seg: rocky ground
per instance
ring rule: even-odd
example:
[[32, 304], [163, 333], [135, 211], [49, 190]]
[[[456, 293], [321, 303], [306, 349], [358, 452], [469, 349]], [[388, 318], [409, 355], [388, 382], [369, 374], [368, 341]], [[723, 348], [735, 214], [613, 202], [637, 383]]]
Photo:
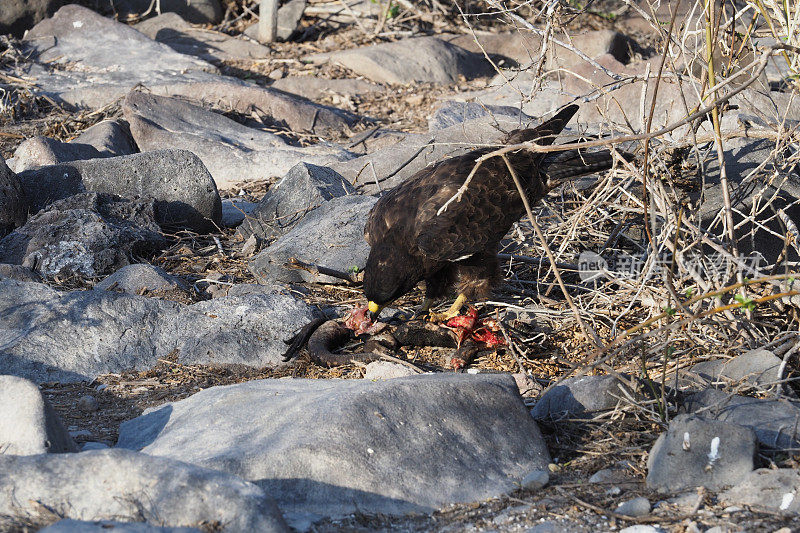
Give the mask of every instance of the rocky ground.
[[[800, 209], [797, 35], [782, 36], [778, 9], [768, 24], [744, 3], [736, 19], [722, 6], [712, 33], [714, 75], [708, 68], [703, 7], [594, 2], [587, 5], [548, 3], [330, 2], [291, 0], [279, 8], [277, 43], [258, 43], [253, 1], [159, 2], [126, 1], [84, 2], [25, 4], [15, 20], [0, 22], [0, 196], [0, 531], [288, 531], [730, 531], [793, 531], [800, 528], [797, 271]], [[447, 328], [412, 343], [421, 288], [394, 303], [379, 334], [355, 337], [336, 353], [379, 352], [380, 361], [325, 366], [314, 340], [287, 364], [287, 340], [315, 319], [340, 319], [364, 303], [359, 281], [369, 249], [363, 238], [364, 221], [377, 197], [431, 163], [489, 144], [573, 101], [582, 107], [562, 137], [628, 151], [636, 160], [556, 189], [533, 209], [546, 245], [525, 217], [507, 235], [500, 253], [505, 283], [477, 311], [505, 342], [465, 355]]]

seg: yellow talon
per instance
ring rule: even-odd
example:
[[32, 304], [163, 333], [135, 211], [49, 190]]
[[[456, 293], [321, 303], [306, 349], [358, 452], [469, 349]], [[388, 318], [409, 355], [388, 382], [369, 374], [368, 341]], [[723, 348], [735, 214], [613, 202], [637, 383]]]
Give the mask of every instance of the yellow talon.
[[432, 322], [445, 322], [459, 315], [461, 309], [468, 299], [465, 294], [459, 294], [455, 301], [448, 310], [442, 313], [429, 313], [429, 320]]

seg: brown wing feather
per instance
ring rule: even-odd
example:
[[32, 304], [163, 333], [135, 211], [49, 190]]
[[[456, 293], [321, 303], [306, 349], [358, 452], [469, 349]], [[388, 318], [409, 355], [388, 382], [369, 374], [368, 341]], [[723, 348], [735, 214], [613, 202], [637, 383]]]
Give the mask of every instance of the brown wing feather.
[[438, 210], [456, 193], [472, 167], [462, 168], [460, 172], [453, 172], [460, 177], [455, 183], [451, 182], [441, 188], [422, 204], [417, 217], [415, 227], [415, 242], [428, 259], [438, 261], [451, 261], [480, 252], [495, 253], [497, 244], [514, 221], [518, 220], [522, 204], [515, 192], [515, 187], [502, 161], [493, 159], [484, 163], [459, 201], [451, 203], [441, 215], [437, 215]]
[[[370, 213], [365, 228], [365, 238], [371, 246], [384, 240], [389, 232], [399, 241], [416, 243], [421, 254], [431, 261], [452, 261], [467, 255], [492, 250], [514, 222], [521, 216], [522, 204], [512, 179], [503, 161], [499, 157], [486, 161], [478, 171], [460, 201], [452, 203], [440, 216], [437, 211], [457, 192], [472, 169], [477, 158], [492, 151], [492, 148], [483, 148], [464, 155], [442, 161], [419, 172], [381, 197]], [[508, 144], [533, 140], [541, 144], [551, 144], [579, 108], [574, 106], [568, 106], [536, 128], [512, 131], [505, 140]], [[543, 156], [524, 151], [508, 154], [514, 165], [536, 194], [544, 194], [543, 186], [537, 172], [537, 163]]]

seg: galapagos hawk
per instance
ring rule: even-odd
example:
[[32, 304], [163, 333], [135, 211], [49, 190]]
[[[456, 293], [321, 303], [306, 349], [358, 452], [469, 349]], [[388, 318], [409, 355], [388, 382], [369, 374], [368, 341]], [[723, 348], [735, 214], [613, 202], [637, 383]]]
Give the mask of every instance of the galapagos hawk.
[[[449, 158], [420, 171], [382, 196], [370, 211], [364, 232], [366, 240], [371, 247], [364, 273], [363, 288], [368, 304], [370, 318], [374, 321], [386, 305], [413, 289], [419, 281], [425, 280], [426, 292], [422, 312], [428, 312], [432, 301], [456, 293], [457, 299], [446, 313], [431, 316], [431, 320], [446, 320], [457, 315], [466, 301], [488, 297], [501, 278], [497, 256], [500, 241], [526, 211], [511, 174], [502, 157], [492, 157], [483, 162], [460, 200], [452, 202], [439, 216], [438, 211], [459, 189], [475, 165], [476, 159], [496, 149], [482, 148], [457, 157]], [[550, 189], [569, 179], [610, 168], [614, 159], [607, 150], [588, 153], [578, 149], [551, 153], [536, 153], [523, 148], [505, 154], [521, 181], [531, 205], [545, 196]], [[533, 141], [540, 145], [550, 145], [577, 111], [578, 105], [570, 105], [536, 128], [511, 131], [504, 140], [504, 145]]]

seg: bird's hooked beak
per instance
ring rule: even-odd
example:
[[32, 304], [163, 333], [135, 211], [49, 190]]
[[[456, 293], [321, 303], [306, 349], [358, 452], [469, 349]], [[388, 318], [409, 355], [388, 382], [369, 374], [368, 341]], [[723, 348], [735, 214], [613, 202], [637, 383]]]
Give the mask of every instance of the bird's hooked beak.
[[376, 304], [375, 302], [369, 301], [368, 306], [369, 317], [372, 322], [376, 321], [378, 317], [384, 306]]

